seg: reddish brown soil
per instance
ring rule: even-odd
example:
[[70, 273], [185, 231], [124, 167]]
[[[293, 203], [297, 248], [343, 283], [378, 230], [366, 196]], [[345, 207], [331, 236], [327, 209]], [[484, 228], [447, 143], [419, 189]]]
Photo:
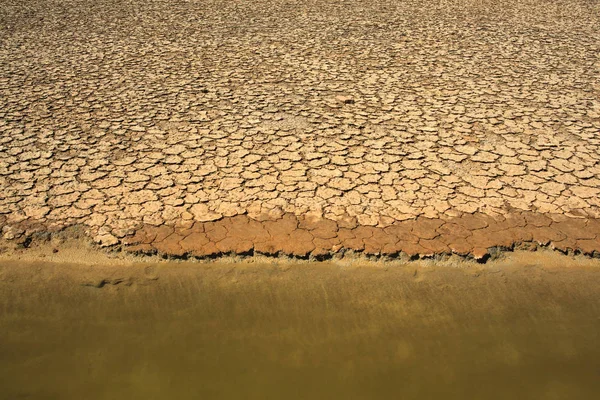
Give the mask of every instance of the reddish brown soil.
[[540, 246], [548, 246], [563, 252], [575, 252], [597, 257], [600, 253], [600, 220], [570, 218], [563, 215], [522, 212], [511, 214], [507, 217], [494, 218], [481, 214], [466, 214], [460, 217], [448, 219], [418, 218], [414, 220], [399, 222], [384, 228], [358, 225], [350, 220], [342, 224], [326, 219], [312, 220], [287, 214], [276, 220], [258, 221], [243, 215], [207, 222], [194, 222], [186, 226], [144, 226], [123, 240], [123, 249], [129, 252], [152, 253], [173, 256], [209, 257], [224, 254], [247, 254], [253, 252], [272, 255], [282, 254], [300, 257], [324, 257], [347, 250], [370, 255], [396, 256], [404, 254], [410, 257], [429, 256], [440, 254], [455, 254], [472, 257], [479, 260], [487, 259], [492, 249], [510, 250], [516, 247], [534, 249]]

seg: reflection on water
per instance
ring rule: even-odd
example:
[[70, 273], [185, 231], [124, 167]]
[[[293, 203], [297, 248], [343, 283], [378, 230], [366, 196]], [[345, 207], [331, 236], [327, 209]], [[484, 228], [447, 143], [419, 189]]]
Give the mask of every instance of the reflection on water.
[[0, 270], [0, 399], [361, 399], [388, 398], [401, 399], [591, 399], [600, 397], [600, 314], [598, 273], [593, 270], [522, 268], [507, 272], [432, 268], [418, 270], [414, 267], [345, 269], [335, 266], [296, 266], [287, 269], [280, 266], [168, 266], [133, 278], [117, 274], [97, 284], [76, 272], [78, 268], [43, 265], [1, 265]]

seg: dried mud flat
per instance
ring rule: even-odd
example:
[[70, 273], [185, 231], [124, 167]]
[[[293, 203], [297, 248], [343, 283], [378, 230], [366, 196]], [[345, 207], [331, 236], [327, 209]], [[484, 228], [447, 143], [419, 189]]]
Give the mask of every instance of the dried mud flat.
[[257, 254], [323, 258], [346, 252], [395, 257], [418, 257], [455, 254], [484, 260], [498, 249], [550, 247], [564, 252], [600, 255], [600, 5], [593, 1], [331, 1], [105, 1], [0, 1], [0, 225], [6, 253], [71, 228], [103, 247], [138, 253], [183, 257], [213, 257], [228, 254]]

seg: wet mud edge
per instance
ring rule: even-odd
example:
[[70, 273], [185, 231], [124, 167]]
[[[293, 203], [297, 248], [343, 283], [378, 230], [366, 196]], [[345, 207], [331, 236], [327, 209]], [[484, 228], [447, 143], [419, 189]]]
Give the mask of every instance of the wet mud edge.
[[[366, 226], [357, 224], [354, 218], [341, 218], [337, 221], [285, 214], [275, 218], [267, 215], [253, 219], [244, 214], [211, 221], [182, 220], [175, 225], [142, 225], [118, 238], [111, 235], [96, 237], [97, 245], [102, 248], [140, 254], [154, 254], [175, 258], [214, 258], [224, 255], [247, 255], [290, 256], [299, 258], [324, 259], [349, 252], [370, 256], [405, 257], [412, 259], [454, 254], [484, 262], [495, 254], [516, 249], [535, 250], [541, 245], [568, 254], [581, 254], [592, 257], [600, 257], [600, 219], [570, 217], [563, 214], [546, 214], [531, 212], [513, 212], [504, 216], [489, 216], [481, 213], [467, 214], [452, 218], [436, 219], [420, 217], [412, 220], [396, 222], [388, 226]], [[12, 230], [18, 234], [4, 239], [24, 248], [67, 230], [68, 226], [48, 227], [28, 219]], [[85, 228], [77, 231], [81, 238], [87, 238]]]

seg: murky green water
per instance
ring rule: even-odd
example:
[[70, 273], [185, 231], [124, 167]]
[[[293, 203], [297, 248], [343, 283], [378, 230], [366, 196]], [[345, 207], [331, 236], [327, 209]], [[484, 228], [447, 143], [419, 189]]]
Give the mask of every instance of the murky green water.
[[466, 399], [600, 399], [600, 275], [596, 269], [545, 269], [536, 265], [507, 271], [501, 269], [479, 271], [444, 268], [342, 268], [338, 266], [240, 266], [139, 268], [130, 276], [126, 269], [64, 267], [45, 265], [0, 265], [0, 399]]

